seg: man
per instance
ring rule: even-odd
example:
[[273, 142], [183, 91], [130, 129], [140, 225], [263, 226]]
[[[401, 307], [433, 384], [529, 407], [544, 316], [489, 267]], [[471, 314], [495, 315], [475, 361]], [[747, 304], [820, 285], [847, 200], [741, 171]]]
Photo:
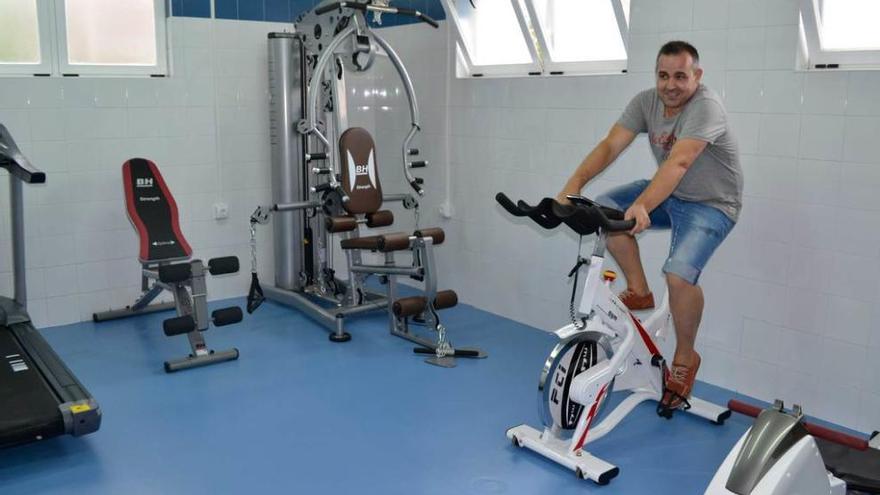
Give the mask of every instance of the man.
[[670, 254], [663, 267], [669, 295], [670, 309], [676, 331], [676, 348], [661, 405], [677, 409], [690, 394], [701, 360], [694, 347], [704, 304], [702, 289], [697, 285], [700, 274], [712, 254], [736, 223], [742, 204], [742, 175], [736, 142], [729, 128], [726, 112], [719, 96], [701, 84], [702, 71], [697, 50], [684, 41], [671, 41], [661, 47], [656, 60], [656, 87], [639, 93], [633, 98], [608, 134], [581, 163], [558, 196], [557, 201], [567, 203], [566, 195], [579, 194], [584, 185], [610, 165], [633, 141], [639, 133], [646, 132], [659, 167], [653, 179], [637, 181], [611, 190], [596, 199], [599, 203], [625, 211], [625, 218], [636, 220], [635, 227], [629, 232], [609, 236], [607, 247], [625, 274], [628, 288], [619, 297], [631, 309], [650, 309], [655, 305], [641, 262], [635, 235], [650, 227], [672, 228]]

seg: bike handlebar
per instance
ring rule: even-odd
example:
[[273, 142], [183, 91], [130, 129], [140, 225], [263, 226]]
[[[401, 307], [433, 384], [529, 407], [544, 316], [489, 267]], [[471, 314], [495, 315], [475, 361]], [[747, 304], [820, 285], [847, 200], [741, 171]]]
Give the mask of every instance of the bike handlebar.
[[622, 211], [602, 206], [584, 197], [572, 195], [567, 197], [572, 201], [572, 205], [564, 205], [548, 197], [541, 200], [537, 205], [533, 206], [521, 200], [515, 204], [503, 193], [499, 192], [494, 199], [507, 211], [514, 216], [522, 217], [527, 216], [545, 229], [553, 229], [563, 222], [580, 235], [589, 235], [601, 230], [609, 232], [619, 232], [631, 230], [635, 225], [635, 220], [624, 220]]
[[0, 168], [7, 169], [10, 174], [23, 182], [33, 184], [40, 184], [46, 182], [46, 174], [35, 167], [23, 156], [6, 127], [0, 124]]

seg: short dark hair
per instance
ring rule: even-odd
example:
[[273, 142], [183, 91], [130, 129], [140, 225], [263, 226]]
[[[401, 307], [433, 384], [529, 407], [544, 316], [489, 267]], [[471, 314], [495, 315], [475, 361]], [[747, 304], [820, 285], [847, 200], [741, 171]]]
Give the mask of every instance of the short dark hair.
[[685, 52], [691, 55], [694, 66], [699, 66], [699, 55], [697, 49], [689, 43], [685, 41], [676, 40], [666, 42], [659, 50], [655, 63], [658, 62], [661, 55], [677, 55]]

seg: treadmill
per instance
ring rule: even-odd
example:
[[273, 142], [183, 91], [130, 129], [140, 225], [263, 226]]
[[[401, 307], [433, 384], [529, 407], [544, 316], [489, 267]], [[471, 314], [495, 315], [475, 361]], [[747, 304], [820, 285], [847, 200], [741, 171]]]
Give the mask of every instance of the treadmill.
[[97, 431], [101, 422], [101, 412], [97, 403], [33, 326], [26, 310], [25, 244], [23, 201], [23, 183], [36, 184], [45, 182], [45, 174], [33, 167], [21, 153], [5, 126], [0, 123], [0, 167], [9, 172], [14, 290], [14, 299], [0, 297], [0, 448], [17, 445], [66, 434], [78, 436]]

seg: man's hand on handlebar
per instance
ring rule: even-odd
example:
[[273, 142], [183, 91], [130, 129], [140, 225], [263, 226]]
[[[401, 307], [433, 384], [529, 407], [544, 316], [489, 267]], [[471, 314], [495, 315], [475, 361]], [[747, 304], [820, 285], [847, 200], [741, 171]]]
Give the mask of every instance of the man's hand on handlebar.
[[637, 203], [635, 203], [626, 210], [624, 217], [625, 220], [635, 219], [636, 223], [632, 230], [629, 231], [630, 235], [634, 236], [650, 227], [651, 223], [648, 212], [644, 205]]
[[571, 201], [567, 198], [567, 195], [572, 194], [572, 193], [566, 191], [562, 191], [555, 197], [555, 201], [561, 204], [566, 205], [571, 205]]

